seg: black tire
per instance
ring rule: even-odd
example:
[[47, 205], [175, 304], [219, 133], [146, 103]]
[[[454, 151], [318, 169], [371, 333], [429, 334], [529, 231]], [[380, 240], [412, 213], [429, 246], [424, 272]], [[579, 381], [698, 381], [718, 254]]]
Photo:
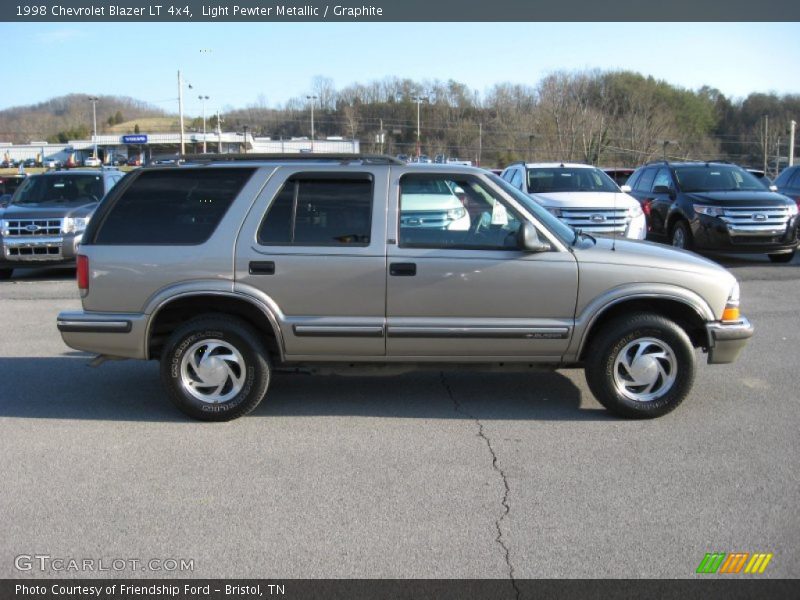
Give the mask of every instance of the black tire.
[[[237, 318], [224, 315], [209, 314], [198, 317], [183, 324], [172, 333], [166, 343], [161, 356], [161, 379], [172, 402], [183, 412], [193, 418], [206, 421], [228, 421], [247, 414], [259, 405], [266, 393], [270, 381], [271, 369], [267, 351], [251, 327], [245, 322]], [[206, 397], [206, 401], [193, 395], [184, 384], [184, 376], [196, 383], [204, 383], [218, 377], [224, 380], [224, 387], [217, 396], [220, 401], [212, 404], [213, 394], [212, 387], [217, 384], [217, 380], [211, 385], [197, 385], [195, 393]], [[209, 368], [207, 380], [192, 367], [192, 357], [186, 355], [191, 351], [194, 356], [195, 363], [202, 368]], [[219, 359], [207, 367], [202, 365], [202, 359], [215, 356], [218, 351], [218, 356], [232, 357], [228, 360]], [[212, 349], [211, 343], [222, 342], [222, 346]], [[237, 387], [242, 388], [234, 395], [226, 399]], [[203, 345], [203, 341], [209, 341], [209, 345]]]
[[693, 249], [693, 237], [689, 226], [687, 222], [683, 220], [678, 220], [673, 226], [671, 233], [670, 240], [673, 247], [689, 250]]
[[788, 253], [773, 254], [769, 254], [768, 256], [771, 262], [776, 263], [783, 264], [788, 263], [792, 261], [795, 255], [796, 251], [792, 251]]
[[[605, 325], [591, 343], [586, 356], [585, 375], [590, 389], [599, 402], [611, 412], [622, 417], [638, 419], [653, 418], [669, 413], [681, 403], [691, 389], [695, 375], [695, 356], [694, 349], [686, 332], [671, 320], [657, 315], [645, 313], [635, 313], [629, 316], [618, 318]], [[634, 350], [637, 343], [644, 345], [651, 342], [638, 341], [648, 339], [657, 340], [651, 348], [657, 348], [658, 344], [665, 345], [672, 352], [672, 362], [667, 358], [649, 358], [650, 363], [658, 363], [663, 370], [656, 380], [657, 385], [664, 388], [659, 395], [644, 402], [630, 397], [618, 387], [615, 379], [625, 378], [625, 367], [617, 365], [617, 357], [629, 356], [622, 351], [631, 344]], [[625, 391], [635, 397], [642, 395], [633, 384], [634, 378]], [[675, 377], [668, 386], [669, 379], [663, 377], [664, 373]], [[643, 361], [641, 368], [648, 367]], [[618, 368], [621, 374], [614, 374]], [[659, 366], [654, 367], [658, 372]]]
[[0, 269], [0, 280], [6, 280], [10, 279], [13, 273], [13, 269]]

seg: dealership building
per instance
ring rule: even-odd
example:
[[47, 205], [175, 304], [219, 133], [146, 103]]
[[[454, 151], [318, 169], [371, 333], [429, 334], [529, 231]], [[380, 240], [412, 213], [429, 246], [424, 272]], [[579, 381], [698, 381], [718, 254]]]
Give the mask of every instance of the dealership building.
[[[47, 160], [56, 160], [66, 164], [70, 161], [79, 165], [84, 159], [93, 155], [96, 142], [98, 157], [107, 163], [117, 159], [139, 157], [143, 162], [157, 155], [175, 154], [180, 151], [181, 133], [140, 133], [124, 135], [97, 135], [96, 140], [72, 140], [65, 143], [49, 143], [42, 141], [32, 141], [27, 144], [0, 143], [0, 156], [2, 160], [19, 162], [30, 159], [40, 162]], [[356, 154], [360, 152], [359, 140], [349, 140], [339, 137], [312, 140], [305, 138], [298, 138], [275, 140], [269, 137], [256, 137], [249, 133], [229, 132], [195, 133], [184, 134], [184, 146], [188, 154], [202, 153], [204, 144], [207, 152], [234, 153], [323, 153]]]

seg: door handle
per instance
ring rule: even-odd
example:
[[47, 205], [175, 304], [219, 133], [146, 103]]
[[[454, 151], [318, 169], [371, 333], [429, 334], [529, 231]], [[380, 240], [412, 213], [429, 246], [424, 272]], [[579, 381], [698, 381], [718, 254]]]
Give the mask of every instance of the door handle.
[[390, 263], [389, 268], [389, 272], [391, 276], [416, 276], [417, 266], [415, 263]]
[[271, 275], [275, 274], [275, 263], [272, 261], [251, 261], [249, 264], [249, 274], [254, 275]]

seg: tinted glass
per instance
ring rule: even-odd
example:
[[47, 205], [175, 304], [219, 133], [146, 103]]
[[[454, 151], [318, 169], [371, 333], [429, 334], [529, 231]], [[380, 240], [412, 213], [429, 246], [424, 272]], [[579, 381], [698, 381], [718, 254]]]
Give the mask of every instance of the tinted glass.
[[263, 221], [258, 233], [258, 241], [262, 244], [288, 244], [308, 246], [341, 245], [367, 246], [370, 241], [373, 188], [371, 179], [290, 179], [283, 186], [275, 198]]
[[[462, 175], [450, 175], [412, 174], [402, 176], [400, 183], [399, 243], [401, 247], [499, 250], [517, 249], [517, 234], [521, 221], [517, 215], [476, 178]], [[447, 193], [427, 193], [430, 189], [447, 190]]]
[[642, 170], [638, 170], [640, 171], [635, 171], [627, 181], [626, 184], [629, 185], [632, 189], [636, 189], [637, 183], [639, 178], [640, 179], [642, 174]]
[[655, 168], [647, 168], [642, 174], [636, 183], [636, 187], [635, 188], [637, 191], [648, 192], [652, 189], [652, 185], [657, 171]]
[[154, 244], [199, 244], [205, 242], [211, 235], [237, 195], [253, 173], [255, 169], [232, 168], [218, 169], [167, 169], [142, 172], [110, 208], [96, 235], [95, 243], [121, 245]]
[[528, 193], [580, 192], [620, 192], [619, 187], [601, 170], [593, 168], [578, 168], [560, 167], [546, 168], [536, 167], [527, 170], [528, 184]]
[[676, 177], [683, 192], [725, 191], [763, 191], [764, 187], [754, 176], [743, 169], [734, 166], [712, 165], [704, 166], [680, 167], [675, 169]]
[[788, 168], [783, 170], [780, 174], [775, 180], [775, 185], [782, 187], [787, 187], [793, 175], [796, 175], [800, 170], [796, 168]]
[[800, 167], [799, 169], [795, 169], [793, 174], [787, 184], [787, 187], [796, 188], [800, 188]]
[[671, 177], [669, 172], [667, 168], [662, 168], [657, 171], [652, 187], [653, 191], [657, 186], [662, 186], [670, 188], [672, 187], [672, 182]]
[[66, 174], [64, 175], [42, 175], [29, 177], [16, 191], [12, 203], [24, 205], [51, 204], [55, 205], [68, 204], [85, 204], [99, 201], [104, 195], [103, 179], [101, 175], [79, 174]]

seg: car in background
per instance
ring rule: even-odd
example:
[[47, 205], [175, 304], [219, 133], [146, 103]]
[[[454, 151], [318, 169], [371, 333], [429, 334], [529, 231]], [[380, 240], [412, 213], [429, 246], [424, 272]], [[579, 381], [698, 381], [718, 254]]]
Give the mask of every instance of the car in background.
[[142, 162], [140, 157], [136, 156], [132, 157], [130, 157], [127, 161], [127, 166], [131, 166], [136, 167], [141, 166]]
[[84, 166], [87, 167], [98, 167], [102, 166], [102, 161], [97, 157], [91, 156], [93, 157], [87, 157], [84, 161]]
[[793, 199], [800, 207], [800, 165], [796, 165], [784, 169], [775, 180], [774, 183], [778, 192]]
[[0, 216], [0, 279], [9, 279], [15, 268], [49, 267], [59, 265], [73, 265], [83, 233], [101, 199], [125, 175], [117, 169], [77, 170], [51, 171], [27, 177], [14, 194], [9, 205], [5, 208]]
[[627, 181], [636, 169], [632, 168], [611, 167], [601, 168], [606, 174], [620, 186], [626, 185]]
[[519, 162], [508, 166], [502, 173], [501, 178], [530, 196], [551, 213], [572, 227], [591, 234], [616, 235], [632, 239], [644, 239], [646, 235], [646, 222], [639, 202], [624, 191], [607, 175], [600, 169], [590, 165], [574, 163], [529, 163]]
[[404, 185], [401, 194], [401, 203], [403, 210], [400, 219], [401, 227], [408, 228], [433, 229], [459, 231], [466, 231], [470, 229], [471, 219], [463, 200], [465, 193], [462, 188], [450, 185], [441, 179], [421, 179], [413, 180]]
[[750, 168], [745, 169], [767, 188], [767, 189], [771, 189], [773, 182], [766, 174], [763, 170], [760, 169]]
[[37, 163], [36, 159], [32, 158], [28, 158], [30, 159], [25, 159], [22, 164], [24, 167], [29, 168], [36, 167]]
[[722, 162], [678, 162], [656, 161], [640, 167], [629, 180], [633, 195], [641, 202], [643, 211], [648, 217], [650, 235], [667, 241], [678, 248], [739, 253], [766, 253], [772, 262], [784, 263], [792, 260], [798, 245], [797, 225], [798, 204], [783, 195], [768, 189], [750, 173], [738, 165]]
[[7, 206], [12, 195], [25, 179], [27, 175], [11, 175], [0, 177], [0, 208]]

